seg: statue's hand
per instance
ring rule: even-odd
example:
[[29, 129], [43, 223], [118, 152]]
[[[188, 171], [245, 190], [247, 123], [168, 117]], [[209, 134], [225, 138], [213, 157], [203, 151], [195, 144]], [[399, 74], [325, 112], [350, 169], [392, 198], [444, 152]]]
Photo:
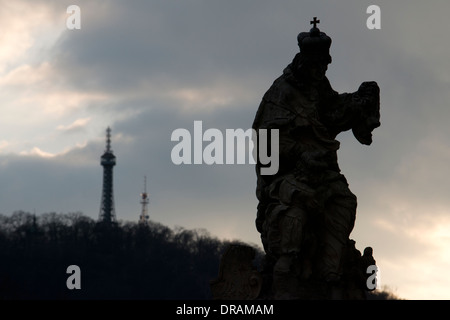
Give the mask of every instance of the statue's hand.
[[368, 82], [363, 82], [358, 89], [357, 94], [358, 97], [362, 100], [362, 104], [372, 103], [379, 103], [379, 98], [380, 90], [376, 82], [372, 81]]
[[358, 110], [352, 129], [355, 138], [362, 144], [369, 145], [372, 143], [372, 131], [376, 128], [380, 126], [380, 109], [379, 111], [380, 101], [379, 96], [380, 90], [376, 82], [363, 82], [356, 93], [357, 99], [356, 106]]

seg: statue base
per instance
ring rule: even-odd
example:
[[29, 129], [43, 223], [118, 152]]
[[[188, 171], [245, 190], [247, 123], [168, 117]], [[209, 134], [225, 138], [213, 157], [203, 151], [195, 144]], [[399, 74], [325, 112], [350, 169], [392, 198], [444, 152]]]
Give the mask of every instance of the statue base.
[[371, 248], [366, 248], [363, 255], [355, 248], [353, 240], [349, 240], [344, 257], [341, 276], [327, 280], [314, 277], [314, 272], [310, 273], [310, 276], [305, 278], [304, 274], [291, 270], [285, 273], [278, 273], [273, 271], [273, 264], [266, 256], [260, 271], [253, 263], [256, 253], [254, 248], [244, 245], [231, 245], [223, 255], [220, 263], [218, 279], [212, 280], [210, 286], [213, 299], [218, 300], [367, 300], [368, 281], [369, 275], [367, 271], [368, 266], [376, 264], [372, 256]]

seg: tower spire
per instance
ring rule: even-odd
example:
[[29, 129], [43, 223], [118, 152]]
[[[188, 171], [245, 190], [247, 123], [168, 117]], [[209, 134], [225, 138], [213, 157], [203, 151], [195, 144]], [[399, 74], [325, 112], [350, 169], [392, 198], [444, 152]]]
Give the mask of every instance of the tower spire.
[[101, 205], [99, 217], [99, 221], [110, 224], [116, 220], [115, 213], [114, 203], [113, 188], [113, 168], [116, 164], [116, 158], [111, 148], [111, 130], [109, 126], [106, 131], [106, 149], [104, 153], [101, 157], [101, 164], [103, 168], [103, 183]]
[[106, 131], [106, 152], [112, 152], [111, 147], [111, 130], [109, 126]]
[[144, 190], [142, 194], [141, 192], [141, 200], [140, 202], [142, 206], [141, 214], [139, 218], [139, 223], [143, 223], [145, 224], [147, 223], [149, 218], [147, 206], [149, 202], [149, 197], [147, 191], [147, 178], [148, 177], [144, 176]]

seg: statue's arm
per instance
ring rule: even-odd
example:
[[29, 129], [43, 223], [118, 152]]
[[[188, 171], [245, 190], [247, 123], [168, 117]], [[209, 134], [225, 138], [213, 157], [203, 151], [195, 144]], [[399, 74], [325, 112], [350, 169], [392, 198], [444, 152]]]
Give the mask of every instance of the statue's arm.
[[331, 95], [325, 103], [326, 111], [322, 113], [324, 121], [329, 129], [335, 134], [352, 129], [355, 134], [355, 129], [361, 131], [370, 132], [379, 125], [380, 116], [379, 111], [379, 88], [376, 82], [363, 82], [357, 91], [353, 93], [345, 93], [339, 94], [333, 90]]
[[356, 93], [343, 93], [339, 94], [333, 90], [331, 95], [327, 99], [323, 101], [323, 106], [320, 113], [322, 121], [332, 133], [336, 135], [340, 133], [351, 129], [352, 127], [354, 115], [357, 109], [358, 101], [358, 97]]

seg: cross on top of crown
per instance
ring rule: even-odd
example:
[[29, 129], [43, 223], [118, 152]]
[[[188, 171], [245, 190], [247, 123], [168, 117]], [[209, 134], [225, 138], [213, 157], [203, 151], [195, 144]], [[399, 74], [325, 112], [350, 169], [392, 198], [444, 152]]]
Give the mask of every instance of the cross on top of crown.
[[318, 23], [320, 23], [320, 20], [317, 20], [317, 17], [314, 17], [312, 22], [311, 20], [310, 23], [311, 24], [313, 24], [313, 27], [316, 28]]

